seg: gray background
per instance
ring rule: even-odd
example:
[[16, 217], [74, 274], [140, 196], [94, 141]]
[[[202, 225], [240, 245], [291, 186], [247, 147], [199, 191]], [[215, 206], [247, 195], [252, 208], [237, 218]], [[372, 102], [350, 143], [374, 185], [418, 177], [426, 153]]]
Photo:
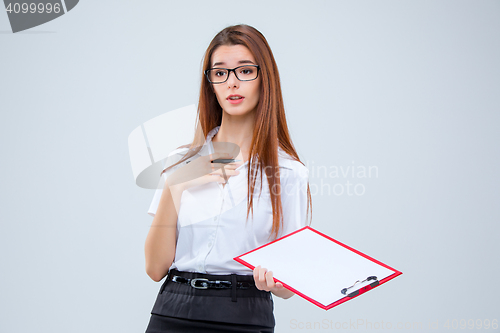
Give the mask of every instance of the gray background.
[[[197, 102], [202, 54], [215, 34], [229, 24], [244, 23], [254, 26], [267, 36], [280, 70], [289, 126], [299, 155], [309, 167], [377, 167], [379, 173], [368, 177], [310, 177], [313, 194], [313, 227], [403, 272], [401, 276], [354, 300], [326, 312], [297, 296], [285, 301], [275, 297], [276, 332], [304, 331], [316, 321], [316, 331], [335, 330], [335, 323], [355, 331], [373, 331], [383, 323], [413, 331], [443, 330], [447, 320], [498, 320], [499, 180], [499, 147], [500, 1], [483, 1], [213, 1], [209, 2], [86, 0], [64, 16], [23, 33], [11, 34], [6, 12], [0, 13], [0, 93], [1, 111], [0, 268], [0, 332], [144, 332], [159, 286], [146, 275], [144, 267], [144, 243], [152, 218], [146, 213], [154, 193], [134, 185], [127, 147], [128, 134], [141, 123], [168, 111]], [[347, 181], [364, 186], [364, 195], [338, 194]], [[336, 195], [318, 191], [320, 183], [336, 186]], [[318, 276], [316, 282], [328, 286], [328, 276]], [[297, 263], [298, 274], [308, 263]]]

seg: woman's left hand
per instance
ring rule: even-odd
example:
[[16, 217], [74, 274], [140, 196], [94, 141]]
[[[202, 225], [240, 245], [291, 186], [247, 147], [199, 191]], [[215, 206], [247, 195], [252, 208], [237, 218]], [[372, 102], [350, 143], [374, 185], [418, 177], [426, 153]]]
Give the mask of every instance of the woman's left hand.
[[273, 275], [272, 271], [268, 271], [266, 268], [262, 268], [259, 264], [253, 271], [253, 275], [257, 289], [261, 290], [270, 291], [275, 295], [282, 298], [286, 299], [294, 295], [294, 293], [284, 287], [282, 283], [278, 282], [274, 283]]

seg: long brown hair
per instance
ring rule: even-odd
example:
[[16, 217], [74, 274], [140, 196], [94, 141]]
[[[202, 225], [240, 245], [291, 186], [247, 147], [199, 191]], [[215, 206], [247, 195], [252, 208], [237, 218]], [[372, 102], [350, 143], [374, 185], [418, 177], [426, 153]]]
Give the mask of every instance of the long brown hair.
[[[264, 36], [256, 29], [247, 25], [237, 25], [227, 27], [218, 33], [212, 40], [205, 53], [203, 63], [203, 72], [211, 67], [211, 61], [213, 53], [221, 45], [243, 45], [251, 52], [260, 68], [261, 83], [260, 88], [260, 99], [257, 106], [253, 135], [249, 155], [252, 162], [248, 164], [248, 173], [247, 220], [251, 209], [253, 217], [253, 198], [256, 175], [260, 174], [260, 184], [262, 190], [262, 170], [264, 169], [268, 181], [273, 214], [272, 234], [276, 238], [283, 223], [282, 216], [281, 191], [273, 191], [274, 188], [281, 189], [279, 173], [271, 170], [279, 170], [278, 157], [278, 146], [295, 160], [303, 164], [300, 160], [292, 143], [287, 126], [278, 70], [273, 54]], [[195, 155], [202, 147], [205, 142], [207, 133], [216, 127], [221, 125], [223, 111], [216, 98], [211, 85], [206, 78], [202, 77], [195, 132], [195, 136], [192, 143], [184, 146], [190, 149], [180, 161], [166, 169], [162, 173]], [[312, 219], [312, 206], [309, 182], [307, 188], [307, 209], [306, 220], [310, 210]]]

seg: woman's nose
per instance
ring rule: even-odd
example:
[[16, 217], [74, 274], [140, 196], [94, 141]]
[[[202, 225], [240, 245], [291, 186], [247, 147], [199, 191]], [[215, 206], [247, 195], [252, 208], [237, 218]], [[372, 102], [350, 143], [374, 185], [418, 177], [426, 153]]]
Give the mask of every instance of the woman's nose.
[[239, 84], [239, 80], [237, 79], [236, 75], [233, 71], [228, 74], [228, 78], [227, 83], [229, 87], [237, 86]]

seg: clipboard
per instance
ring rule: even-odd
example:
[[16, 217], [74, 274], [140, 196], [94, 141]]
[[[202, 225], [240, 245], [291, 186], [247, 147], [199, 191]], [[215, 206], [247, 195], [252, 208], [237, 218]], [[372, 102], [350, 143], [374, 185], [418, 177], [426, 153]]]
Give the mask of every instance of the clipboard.
[[232, 259], [252, 269], [259, 265], [273, 272], [273, 279], [282, 283], [284, 287], [321, 308], [327, 310], [339, 305], [381, 285], [402, 274], [403, 273], [308, 226], [307, 226]]

